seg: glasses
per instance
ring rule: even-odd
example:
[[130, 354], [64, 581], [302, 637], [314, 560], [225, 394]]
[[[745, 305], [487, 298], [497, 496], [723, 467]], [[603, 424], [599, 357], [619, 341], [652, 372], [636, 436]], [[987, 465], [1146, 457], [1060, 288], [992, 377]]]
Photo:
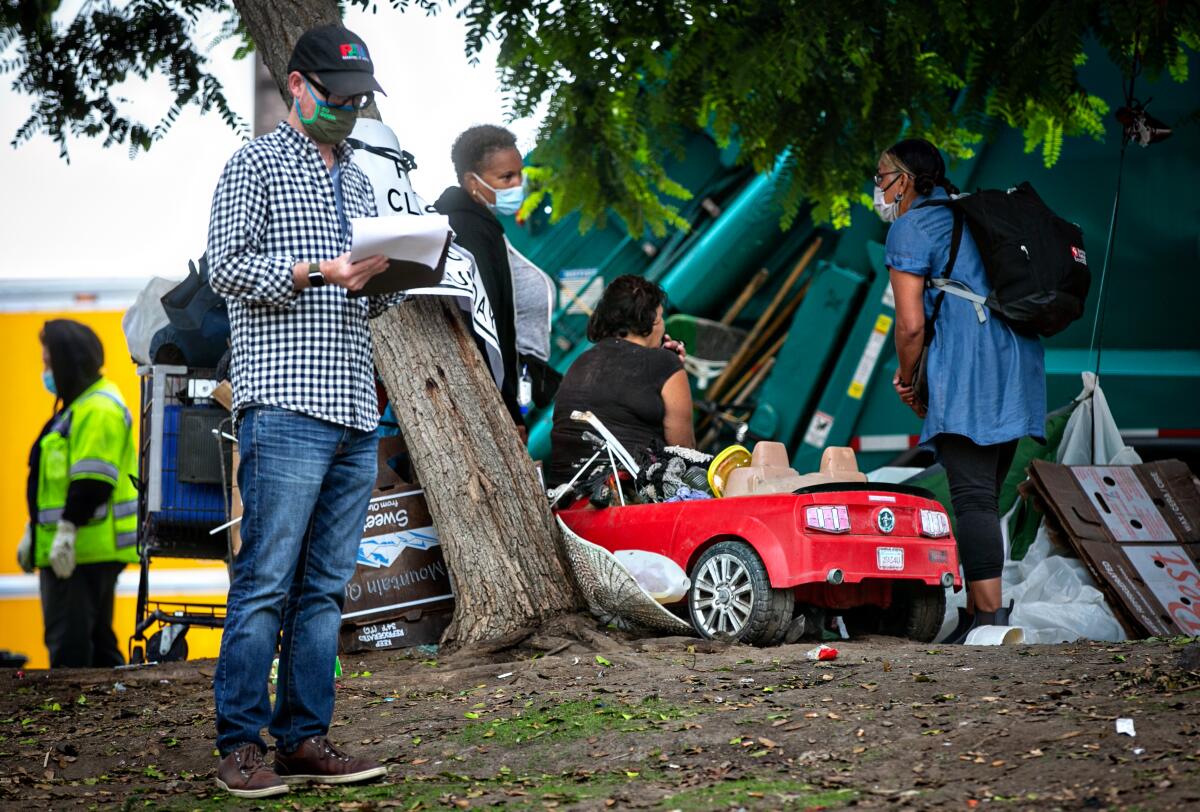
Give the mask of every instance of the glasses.
[[[336, 97], [325, 87], [314, 78], [306, 76], [307, 81], [323, 96], [326, 104], [336, 109], [353, 110], [362, 111], [374, 102], [374, 92], [370, 91], [348, 97]], [[334, 98], [345, 99], [340, 103], [333, 103]]]
[[875, 186], [882, 188], [884, 179], [891, 175], [901, 174], [902, 170], [894, 170], [887, 172], [874, 174], [873, 179]]

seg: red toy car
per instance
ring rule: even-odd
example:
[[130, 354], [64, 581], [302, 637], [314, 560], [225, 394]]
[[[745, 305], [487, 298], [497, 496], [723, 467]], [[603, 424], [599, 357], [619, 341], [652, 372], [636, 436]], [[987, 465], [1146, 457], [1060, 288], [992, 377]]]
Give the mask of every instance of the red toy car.
[[827, 448], [820, 472], [803, 476], [788, 468], [786, 451], [780, 443], [757, 443], [751, 466], [732, 472], [723, 497], [691, 501], [617, 505], [598, 510], [582, 497], [557, 514], [575, 534], [612, 552], [634, 549], [665, 555], [683, 568], [692, 582], [685, 602], [693, 626], [701, 635], [769, 646], [804, 633], [803, 607], [819, 608], [853, 619], [857, 629], [869, 628], [926, 642], [932, 641], [943, 622], [946, 586], [960, 586], [958, 554], [945, 511], [929, 492], [912, 486], [869, 483], [857, 469], [851, 449]]

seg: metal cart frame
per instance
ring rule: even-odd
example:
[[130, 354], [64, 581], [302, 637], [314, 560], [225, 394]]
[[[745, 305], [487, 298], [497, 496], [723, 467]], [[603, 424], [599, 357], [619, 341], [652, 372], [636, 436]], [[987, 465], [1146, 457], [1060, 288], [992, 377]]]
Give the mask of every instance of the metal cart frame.
[[[212, 417], [221, 417], [218, 430], [213, 432], [213, 453], [220, 459], [220, 513], [209, 507], [180, 509], [171, 497], [188, 487], [180, 483], [178, 458], [181, 444], [180, 408], [212, 405], [211, 394], [217, 383], [211, 370], [171, 365], [138, 366], [141, 385], [139, 453], [138, 542], [139, 574], [134, 633], [128, 642], [130, 663], [169, 661], [187, 659], [186, 633], [191, 626], [223, 628], [226, 612], [226, 604], [152, 601], [149, 580], [152, 558], [180, 558], [231, 561], [232, 535], [228, 527], [231, 504], [230, 472], [224, 456], [232, 419], [223, 409]], [[174, 442], [176, 459], [164, 464], [169, 442]], [[173, 421], [168, 419], [168, 407], [177, 407]], [[157, 625], [158, 629], [147, 639], [146, 632]]]

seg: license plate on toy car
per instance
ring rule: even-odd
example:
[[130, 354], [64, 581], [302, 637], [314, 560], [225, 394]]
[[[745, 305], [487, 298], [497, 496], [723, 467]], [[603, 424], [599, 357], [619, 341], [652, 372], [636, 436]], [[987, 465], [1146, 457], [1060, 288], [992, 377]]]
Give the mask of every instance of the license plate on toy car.
[[885, 571], [900, 571], [904, 570], [904, 550], [901, 548], [895, 548], [881, 547], [876, 549], [877, 563], [877, 569]]

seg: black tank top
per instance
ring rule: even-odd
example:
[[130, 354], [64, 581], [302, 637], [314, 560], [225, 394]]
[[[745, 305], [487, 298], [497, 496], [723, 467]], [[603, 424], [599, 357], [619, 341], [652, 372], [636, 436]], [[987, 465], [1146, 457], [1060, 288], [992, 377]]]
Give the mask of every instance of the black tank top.
[[569, 480], [581, 464], [591, 457], [596, 449], [581, 436], [589, 425], [569, 418], [573, 410], [593, 412], [636, 460], [646, 448], [665, 445], [663, 425], [665, 411], [661, 391], [667, 380], [683, 367], [676, 353], [660, 348], [647, 348], [619, 338], [606, 338], [581, 354], [568, 370], [557, 393], [551, 436], [551, 453], [546, 478], [547, 486], [551, 488]]

